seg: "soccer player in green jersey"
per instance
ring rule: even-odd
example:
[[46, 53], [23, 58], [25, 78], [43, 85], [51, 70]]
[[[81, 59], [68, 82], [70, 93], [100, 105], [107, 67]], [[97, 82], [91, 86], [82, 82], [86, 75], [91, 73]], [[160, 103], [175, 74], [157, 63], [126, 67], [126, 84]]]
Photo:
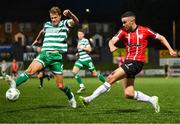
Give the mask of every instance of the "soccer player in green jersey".
[[[68, 35], [69, 29], [75, 25], [79, 23], [79, 21], [77, 17], [69, 10], [64, 10], [63, 15], [70, 18], [70, 19], [61, 20], [62, 15], [61, 11], [59, 7], [53, 6], [49, 11], [51, 21], [45, 23], [43, 29], [40, 31], [39, 36], [43, 35], [44, 36], [43, 43], [41, 51], [38, 56], [34, 59], [25, 72], [18, 76], [18, 77], [15, 82], [10, 76], [6, 75], [6, 79], [10, 82], [10, 87], [14, 87], [15, 88], [20, 85], [24, 82], [28, 80], [30, 76], [43, 69], [44, 68], [48, 67], [54, 74], [57, 87], [63, 91], [67, 96], [69, 100], [69, 103], [72, 108], [76, 108], [76, 101], [73, 94], [70, 89], [70, 88], [64, 85], [63, 80], [63, 73], [62, 75], [63, 69], [63, 63], [62, 54], [66, 52], [67, 52], [67, 42], [66, 42]], [[32, 43], [35, 44], [36, 42]]]
[[5, 60], [4, 59], [0, 65], [1, 69], [1, 74], [3, 78], [4, 79], [7, 72], [8, 67], [7, 64]]
[[79, 90], [78, 88], [77, 93], [81, 93], [81, 92], [86, 89], [85, 88], [83, 81], [81, 79], [80, 75], [77, 73], [81, 70], [80, 69], [84, 67], [89, 69], [92, 73], [92, 76], [97, 76], [100, 81], [104, 82], [105, 80], [104, 76], [102, 74], [98, 74], [96, 70], [92, 60], [89, 54], [92, 50], [91, 46], [90, 45], [89, 40], [85, 38], [85, 34], [84, 30], [80, 29], [77, 31], [78, 41], [77, 47], [78, 51], [77, 56], [78, 54], [78, 60], [76, 61], [72, 70], [73, 73], [75, 78], [77, 81], [79, 85]]

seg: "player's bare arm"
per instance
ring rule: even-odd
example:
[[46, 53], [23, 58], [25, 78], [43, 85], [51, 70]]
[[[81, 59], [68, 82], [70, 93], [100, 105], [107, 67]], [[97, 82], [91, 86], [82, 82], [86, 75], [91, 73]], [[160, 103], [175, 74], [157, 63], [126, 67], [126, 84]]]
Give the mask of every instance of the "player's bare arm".
[[40, 37], [44, 35], [44, 33], [43, 28], [39, 33], [38, 35], [32, 44], [32, 46], [36, 44], [38, 42], [39, 42]]
[[113, 37], [109, 42], [109, 47], [111, 52], [112, 52], [118, 49], [115, 45], [115, 44], [118, 40], [118, 38], [117, 37]]
[[78, 45], [77, 48], [79, 48], [85, 51], [89, 52], [93, 51], [92, 50], [91, 46], [85, 47], [84, 47], [80, 45]]
[[63, 15], [67, 17], [67, 16], [71, 18], [70, 21], [70, 25], [74, 26], [75, 25], [79, 23], [79, 19], [75, 16], [77, 15], [75, 15], [68, 9], [66, 10], [64, 10]]
[[168, 42], [165, 37], [159, 34], [158, 34], [156, 38], [166, 47], [167, 47], [167, 48], [169, 51], [170, 55], [175, 56], [177, 56], [177, 52], [173, 50]]
[[91, 52], [92, 50], [92, 48], [90, 47], [86, 47], [82, 50], [88, 51], [86, 52]]

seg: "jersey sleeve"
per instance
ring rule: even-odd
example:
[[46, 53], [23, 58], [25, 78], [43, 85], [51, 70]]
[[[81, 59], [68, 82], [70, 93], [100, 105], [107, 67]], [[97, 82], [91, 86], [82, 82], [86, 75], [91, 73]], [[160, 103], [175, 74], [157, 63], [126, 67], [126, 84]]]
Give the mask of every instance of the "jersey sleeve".
[[50, 23], [51, 22], [46, 22], [45, 24], [44, 22], [43, 28], [43, 32], [47, 31], [46, 30], [46, 29]]
[[117, 37], [118, 39], [119, 40], [123, 38], [124, 33], [122, 29], [118, 30], [120, 31], [113, 37]]
[[73, 27], [70, 22], [70, 19], [66, 19], [65, 21], [64, 19], [64, 25], [69, 28], [72, 27]]
[[158, 33], [155, 32], [149, 28], [147, 28], [146, 32], [148, 36], [148, 38], [151, 38], [156, 39]]
[[86, 47], [90, 47], [90, 44], [88, 39], [86, 39], [85, 46]]

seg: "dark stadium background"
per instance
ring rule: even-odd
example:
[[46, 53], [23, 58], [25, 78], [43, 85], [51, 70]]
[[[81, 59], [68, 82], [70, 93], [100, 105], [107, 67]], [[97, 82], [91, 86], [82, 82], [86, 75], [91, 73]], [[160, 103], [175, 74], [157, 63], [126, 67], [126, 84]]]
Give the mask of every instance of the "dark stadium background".
[[90, 21], [115, 21], [119, 19], [119, 15], [126, 10], [132, 10], [136, 12], [137, 12], [137, 14], [142, 16], [142, 18], [148, 19], [161, 20], [178, 19], [179, 21], [180, 15], [179, 17], [178, 10], [179, 4], [178, 0], [165, 0], [167, 1], [161, 0], [25, 0], [2, 0], [0, 6], [0, 12], [1, 18], [0, 16], [1, 21], [9, 20], [32, 21], [42, 21], [42, 19], [47, 19], [48, 14], [47, 12], [51, 6], [56, 5], [60, 6], [63, 10], [64, 9], [68, 8], [74, 11], [79, 15], [80, 19], [83, 19], [85, 16], [85, 9], [88, 8], [92, 11], [91, 16], [90, 18], [89, 16]]
[[[162, 33], [168, 38], [171, 43], [172, 41], [172, 21], [175, 20], [177, 28], [176, 37], [177, 42], [180, 38], [179, 32], [180, 28], [179, 23], [180, 16], [178, 12], [179, 8], [179, 4], [178, 0], [165, 0], [167, 1], [161, 0], [15, 0], [2, 0], [0, 6], [0, 22], [11, 21], [31, 21], [42, 22], [49, 19], [48, 12], [49, 8], [53, 5], [57, 5], [64, 9], [68, 8], [75, 12], [81, 21], [87, 18], [89, 22], [113, 22], [117, 24], [117, 28], [121, 25], [120, 20], [120, 16], [124, 11], [128, 10], [132, 10], [136, 12], [138, 17], [138, 22], [145, 25], [151, 26], [155, 30]], [[180, 49], [180, 43], [176, 42], [176, 47]], [[86, 8], [90, 8], [90, 13], [85, 12]]]

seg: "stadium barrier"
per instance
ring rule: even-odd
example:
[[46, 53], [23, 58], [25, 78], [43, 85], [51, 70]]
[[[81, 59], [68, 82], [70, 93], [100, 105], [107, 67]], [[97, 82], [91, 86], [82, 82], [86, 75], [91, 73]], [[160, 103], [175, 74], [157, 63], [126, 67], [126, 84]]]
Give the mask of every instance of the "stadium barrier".
[[[136, 76], [164, 76], [165, 74], [165, 70], [163, 69], [144, 69]], [[177, 77], [179, 77], [180, 75], [180, 69], [176, 68], [170, 68], [170, 76]], [[87, 70], [80, 70], [79, 73], [80, 76], [83, 77], [92, 77], [91, 74], [91, 72]], [[63, 76], [66, 77], [74, 77], [73, 72], [72, 74], [72, 70], [65, 69], [67, 70], [63, 70]], [[103, 74], [104, 76], [108, 76], [113, 70], [97, 70], [97, 72]], [[18, 73], [19, 74], [21, 74], [23, 72], [22, 67], [23, 69], [23, 64], [21, 61], [20, 65], [21, 65], [19, 70]], [[6, 63], [8, 64], [8, 71], [9, 69], [8, 73], [10, 74], [10, 63]], [[49, 71], [48, 73], [51, 75], [53, 75], [52, 72]], [[36, 77], [37, 75], [35, 74], [33, 75], [32, 76], [32, 77]], [[0, 78], [1, 80], [1, 76]]]

